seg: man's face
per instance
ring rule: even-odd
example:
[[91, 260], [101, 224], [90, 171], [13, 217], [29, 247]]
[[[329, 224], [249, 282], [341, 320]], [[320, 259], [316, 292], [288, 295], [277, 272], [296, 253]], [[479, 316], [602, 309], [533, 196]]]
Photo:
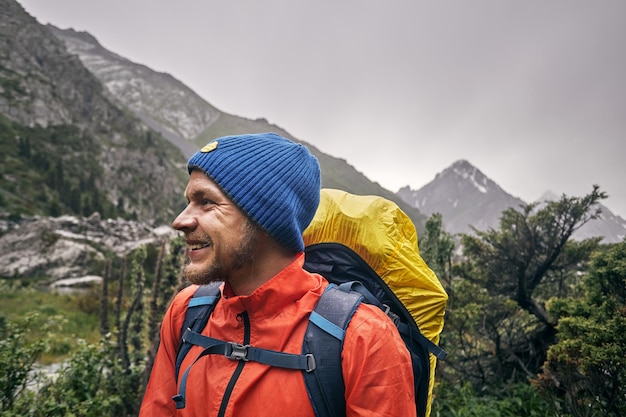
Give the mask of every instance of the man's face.
[[241, 278], [252, 264], [257, 240], [257, 229], [240, 209], [234, 205], [215, 183], [202, 172], [193, 170], [184, 194], [189, 202], [187, 206], [172, 223], [173, 228], [185, 232], [189, 261], [184, 270], [185, 277], [194, 284], [205, 284], [215, 281], [227, 281]]

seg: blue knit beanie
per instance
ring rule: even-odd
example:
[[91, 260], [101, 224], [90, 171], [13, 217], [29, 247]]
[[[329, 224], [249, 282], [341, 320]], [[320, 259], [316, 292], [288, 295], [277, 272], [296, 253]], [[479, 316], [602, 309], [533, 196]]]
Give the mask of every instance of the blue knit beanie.
[[302, 233], [314, 216], [320, 200], [320, 169], [317, 159], [304, 147], [274, 133], [264, 133], [227, 136], [215, 139], [193, 155], [188, 162], [189, 174], [194, 168], [199, 169], [218, 185], [227, 196], [250, 218], [265, 230], [281, 245], [296, 252], [302, 252], [304, 248]]

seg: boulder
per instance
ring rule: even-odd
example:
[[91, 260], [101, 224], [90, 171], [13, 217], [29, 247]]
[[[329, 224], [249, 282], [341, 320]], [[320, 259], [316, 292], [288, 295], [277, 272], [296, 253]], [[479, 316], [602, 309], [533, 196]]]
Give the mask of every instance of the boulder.
[[140, 222], [121, 219], [101, 219], [100, 214], [96, 213], [86, 219], [68, 215], [54, 218], [50, 217], [35, 217], [23, 219], [17, 222], [4, 222], [1, 228], [3, 234], [0, 238], [0, 277], [8, 278], [15, 277], [44, 277], [54, 281], [65, 279], [94, 275], [97, 271], [90, 270], [96, 261], [105, 259], [105, 253], [110, 252], [123, 256], [142, 245], [147, 244], [159, 245], [163, 240], [173, 237], [177, 232], [169, 226], [152, 227]]

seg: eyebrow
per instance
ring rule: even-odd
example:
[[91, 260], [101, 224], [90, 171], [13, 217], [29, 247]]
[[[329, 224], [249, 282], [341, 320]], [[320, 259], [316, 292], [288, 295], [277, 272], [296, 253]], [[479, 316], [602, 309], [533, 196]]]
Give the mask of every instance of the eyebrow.
[[196, 199], [208, 199], [212, 201], [217, 201], [221, 199], [221, 196], [209, 187], [204, 187], [200, 188], [193, 189], [188, 195], [185, 191], [185, 197], [190, 201]]
[[[195, 189], [197, 190], [192, 191], [188, 196], [189, 199], [198, 198], [205, 197], [203, 196], [207, 193], [206, 192], [205, 190], [201, 190]], [[187, 193], [185, 193], [186, 195], [187, 197]]]

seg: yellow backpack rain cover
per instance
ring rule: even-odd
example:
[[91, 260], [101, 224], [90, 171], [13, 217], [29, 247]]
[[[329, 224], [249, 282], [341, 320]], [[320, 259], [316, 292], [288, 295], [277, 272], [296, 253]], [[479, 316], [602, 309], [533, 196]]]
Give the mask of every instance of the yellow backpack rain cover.
[[[422, 334], [437, 346], [443, 326], [447, 295], [439, 280], [434, 273], [426, 264], [419, 253], [417, 232], [410, 218], [393, 202], [378, 196], [360, 196], [333, 189], [322, 189], [320, 205], [310, 225], [303, 233], [305, 246], [330, 242], [345, 245], [361, 257], [389, 287], [412, 316]], [[433, 354], [429, 354], [430, 369], [426, 417], [430, 414], [434, 376], [437, 358]]]

